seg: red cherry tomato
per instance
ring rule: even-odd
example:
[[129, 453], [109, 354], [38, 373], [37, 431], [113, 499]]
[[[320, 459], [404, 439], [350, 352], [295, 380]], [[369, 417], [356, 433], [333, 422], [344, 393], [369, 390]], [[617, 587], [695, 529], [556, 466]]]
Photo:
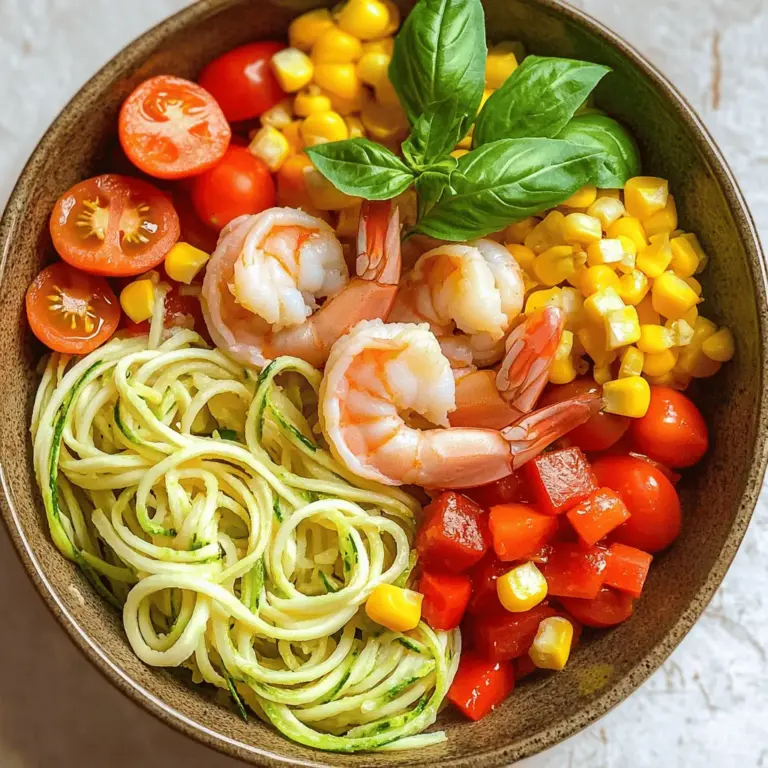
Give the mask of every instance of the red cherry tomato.
[[676, 468], [690, 467], [698, 462], [707, 450], [709, 443], [707, 426], [700, 412], [690, 399], [680, 392], [667, 387], [652, 386], [650, 405], [646, 415], [638, 419], [634, 419], [630, 429], [630, 435], [633, 445], [637, 451], [669, 467]]
[[256, 214], [275, 205], [275, 186], [271, 175], [266, 165], [243, 148], [236, 146], [231, 146], [219, 164], [195, 178], [192, 192], [192, 200], [198, 216], [208, 225], [219, 230], [236, 217], [246, 214]]
[[262, 41], [241, 46], [222, 55], [206, 66], [199, 78], [199, 84], [215, 97], [229, 122], [234, 122], [258, 117], [286, 96], [271, 68], [271, 59], [273, 55], [284, 48], [284, 44], [271, 41]]
[[[587, 452], [601, 451], [611, 447], [621, 438], [630, 426], [630, 419], [626, 417], [600, 412], [591, 417], [588, 421], [569, 432], [566, 438], [569, 442]], [[600, 393], [603, 389], [590, 377], [582, 377], [564, 385], [550, 385], [541, 397], [540, 404], [541, 408], [579, 395], [591, 393]]]
[[84, 273], [62, 262], [57, 262], [42, 271], [33, 281], [26, 293], [26, 307], [29, 324], [36, 337], [54, 351], [69, 354], [88, 354], [110, 338], [117, 327], [120, 316], [120, 306], [115, 295], [104, 278]]
[[196, 84], [181, 78], [163, 75], [148, 79], [136, 88], [122, 104], [118, 125], [120, 142], [127, 156], [141, 170], [153, 176], [166, 179], [174, 179], [197, 174], [215, 165], [223, 157], [231, 138], [231, 130], [222, 111], [211, 94]]
[[663, 473], [647, 461], [627, 456], [602, 456], [593, 463], [593, 471], [600, 485], [613, 489], [623, 500], [630, 514], [630, 518], [610, 534], [612, 539], [653, 554], [666, 548], [679, 536], [682, 525], [682, 516], [679, 498], [674, 487]]
[[608, 587], [603, 587], [595, 599], [569, 598], [559, 598], [559, 601], [572, 616], [584, 625], [595, 628], [605, 628], [614, 626], [628, 619], [633, 614], [634, 600], [631, 595], [617, 591]]

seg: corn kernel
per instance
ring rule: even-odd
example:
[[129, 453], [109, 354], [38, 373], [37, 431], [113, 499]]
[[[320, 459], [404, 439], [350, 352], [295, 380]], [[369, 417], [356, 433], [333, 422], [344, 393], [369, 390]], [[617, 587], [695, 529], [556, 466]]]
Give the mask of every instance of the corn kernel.
[[686, 240], [691, 244], [698, 258], [698, 266], [696, 270], [696, 274], [701, 273], [705, 269], [708, 262], [708, 257], [701, 245], [696, 235], [691, 233], [686, 234], [680, 234], [679, 237]]
[[186, 242], [179, 241], [175, 243], [165, 256], [164, 269], [169, 278], [179, 283], [190, 284], [194, 278], [210, 259], [210, 255]]
[[683, 278], [684, 282], [692, 288], [698, 297], [702, 297], [703, 289], [701, 283], [694, 277], [689, 277]]
[[665, 327], [671, 331], [674, 346], [686, 346], [692, 342], [694, 334], [693, 324], [695, 323], [695, 317], [689, 322], [685, 319], [681, 318], [676, 320], [669, 320], [665, 323]]
[[612, 379], [613, 377], [612, 369], [610, 365], [600, 366], [594, 365], [592, 372], [592, 376], [595, 382], [601, 386]]
[[347, 64], [357, 62], [363, 55], [362, 44], [358, 38], [333, 25], [322, 33], [316, 42], [311, 53], [312, 60], [315, 65], [336, 63]]
[[506, 247], [509, 252], [520, 267], [524, 270], [529, 272], [532, 271], [536, 256], [532, 250], [523, 245], [512, 243], [506, 244]]
[[455, 158], [458, 159], [467, 154], [468, 154], [469, 150], [461, 148], [462, 149], [457, 149], [451, 152], [450, 155]]
[[624, 188], [624, 194], [625, 206], [629, 215], [638, 219], [645, 219], [662, 210], [666, 207], [669, 193], [669, 186], [666, 180], [654, 177], [636, 177], [627, 181]]
[[391, 37], [384, 37], [376, 40], [366, 41], [362, 42], [363, 54], [372, 52], [388, 54], [391, 57], [394, 51], [394, 38], [390, 36]]
[[367, 132], [372, 139], [379, 141], [386, 141], [393, 140], [402, 135], [407, 128], [407, 123], [401, 111], [393, 109], [372, 99], [364, 104], [361, 114], [361, 119]]
[[400, 26], [400, 12], [398, 7], [393, 0], [382, 0], [383, 3], [387, 8], [389, 12], [389, 23], [383, 34], [389, 36], [394, 35], [398, 30]]
[[371, 620], [395, 632], [403, 632], [414, 629], [418, 626], [421, 616], [421, 607], [423, 599], [423, 595], [417, 592], [395, 586], [391, 584], [379, 584], [373, 590], [366, 601], [365, 606], [366, 613]]
[[472, 140], [472, 135], [473, 134], [469, 133], [460, 140], [457, 145], [457, 148], [464, 150], [468, 152], [471, 148]]
[[506, 610], [515, 613], [528, 611], [543, 601], [547, 595], [547, 581], [533, 562], [528, 562], [512, 569], [498, 578], [496, 582], [496, 587], [499, 600]]
[[586, 185], [561, 204], [570, 208], [588, 208], [594, 204], [597, 198], [597, 188], [592, 185]]
[[315, 83], [332, 95], [336, 95], [346, 99], [352, 99], [359, 96], [362, 87], [357, 74], [356, 66], [352, 63], [324, 63], [315, 65], [314, 75]]
[[612, 268], [606, 265], [597, 265], [588, 268], [581, 280], [580, 287], [582, 293], [586, 298], [606, 288], [610, 288], [617, 292], [621, 281]]
[[598, 189], [597, 195], [597, 199], [607, 198], [610, 199], [621, 200], [621, 190], [617, 189]]
[[650, 376], [662, 376], [672, 371], [676, 364], [679, 354], [677, 350], [673, 349], [666, 349], [660, 352], [645, 354], [643, 369], [643, 373]]
[[291, 154], [296, 154], [302, 151], [304, 147], [300, 132], [302, 120], [296, 120], [281, 130], [281, 132], [287, 141], [290, 149]]
[[541, 621], [534, 640], [529, 652], [529, 656], [537, 668], [559, 671], [564, 669], [569, 657], [573, 640], [573, 625], [565, 618], [558, 616], [554, 616]]
[[604, 322], [598, 323], [586, 323], [576, 331], [576, 336], [585, 351], [597, 366], [608, 366], [616, 359], [617, 353], [613, 350], [607, 350], [607, 337]]
[[585, 262], [584, 264], [577, 264], [576, 270], [572, 275], [567, 278], [567, 282], [575, 289], [581, 293], [583, 290], [583, 283], [588, 271], [588, 267]]
[[696, 251], [690, 239], [684, 236], [680, 236], [671, 240], [670, 245], [672, 257], [669, 265], [671, 270], [681, 277], [685, 278], [692, 277], [696, 272], [699, 265], [699, 259]]
[[357, 64], [357, 72], [360, 79], [363, 83], [372, 86], [376, 86], [381, 79], [388, 76], [388, 67], [392, 57], [383, 53], [370, 52], [363, 54]]
[[575, 288], [566, 286], [560, 289], [559, 300], [559, 305], [565, 314], [565, 328], [569, 331], [575, 331], [580, 327], [584, 319], [584, 312], [583, 307], [584, 301], [580, 291]]
[[317, 112], [329, 111], [332, 107], [330, 97], [322, 92], [318, 86], [311, 84], [306, 88], [297, 93], [294, 100], [293, 108], [296, 115], [302, 117], [306, 117]]
[[549, 306], [560, 307], [561, 297], [561, 289], [557, 287], [546, 290], [535, 290], [527, 296], [524, 313], [527, 317], [539, 310]]
[[624, 235], [620, 235], [618, 239], [622, 247], [622, 257], [617, 266], [622, 273], [629, 274], [635, 270], [636, 264], [637, 249], [633, 240]]
[[331, 93], [327, 94], [331, 101], [331, 106], [332, 110], [345, 117], [359, 114], [362, 110], [364, 105], [372, 100], [369, 89], [361, 85], [357, 93], [351, 98], [342, 97], [337, 94]]
[[514, 44], [509, 42], [503, 42], [494, 46], [489, 50], [486, 61], [485, 70], [486, 87], [494, 89], [500, 88], [507, 79], [518, 66], [518, 61], [513, 48]]
[[636, 346], [646, 354], [654, 354], [659, 353], [674, 346], [674, 336], [671, 330], [661, 325], [640, 324], [640, 336]]
[[623, 204], [620, 200], [606, 197], [597, 198], [587, 209], [587, 214], [598, 219], [601, 223], [603, 230], [607, 230], [613, 223], [617, 221], [625, 215], [625, 209]]
[[655, 235], [650, 238], [651, 244], [639, 252], [636, 261], [637, 268], [643, 272], [650, 278], [658, 278], [669, 266], [672, 256], [670, 245], [669, 236], [663, 232], [663, 234]]
[[626, 378], [632, 376], [641, 376], [643, 369], [644, 353], [635, 346], [628, 346], [621, 355], [618, 378]]
[[387, 34], [391, 23], [390, 7], [379, 0], [347, 0], [346, 4], [342, 7], [336, 19], [340, 28], [361, 40], [372, 40]]
[[637, 269], [627, 274], [622, 275], [619, 281], [617, 291], [621, 299], [628, 305], [637, 306], [642, 302], [649, 290], [649, 283], [646, 275]]
[[304, 179], [307, 191], [314, 207], [320, 210], [338, 210], [355, 205], [359, 202], [359, 198], [347, 195], [339, 190], [311, 165], [304, 168]]
[[299, 208], [315, 207], [312, 202], [307, 189], [305, 172], [308, 168], [317, 173], [307, 155], [303, 153], [299, 153], [287, 159], [277, 173], [277, 205]]
[[535, 260], [533, 268], [535, 277], [543, 284], [551, 286], [559, 284], [575, 271], [575, 249], [569, 245], [561, 246], [554, 246], [541, 253]]
[[589, 266], [606, 265], [617, 265], [622, 259], [624, 255], [624, 251], [621, 241], [617, 239], [603, 239], [589, 244], [587, 251], [587, 263]]
[[678, 216], [675, 201], [673, 196], [669, 195], [665, 208], [642, 220], [643, 226], [648, 236], [665, 233], [670, 234], [677, 229], [678, 223]]
[[702, 350], [705, 355], [712, 360], [722, 363], [727, 362], [732, 359], [735, 353], [735, 345], [733, 335], [729, 329], [723, 328], [718, 331], [703, 341], [702, 346]]
[[714, 375], [721, 369], [721, 363], [712, 359], [703, 353], [702, 346], [691, 344], [680, 349], [680, 354], [675, 371], [679, 371], [693, 378], [706, 378]]
[[551, 363], [548, 379], [549, 382], [556, 385], [562, 385], [567, 384], [575, 379], [578, 373], [571, 358], [568, 357], [564, 359], [555, 360]]
[[669, 319], [678, 319], [699, 302], [699, 298], [691, 287], [680, 278], [672, 272], [665, 272], [655, 280], [651, 290], [653, 308], [663, 316]]
[[293, 112], [291, 100], [287, 98], [282, 100], [272, 107], [261, 114], [260, 121], [262, 126], [269, 126], [278, 130], [287, 127], [293, 120]]
[[[478, 113], [482, 110], [485, 104], [495, 91], [495, 89], [491, 88], [485, 88], [482, 95], [480, 105], [478, 109]], [[473, 133], [474, 127], [473, 125], [470, 129], [470, 135]]]
[[271, 60], [273, 70], [282, 89], [289, 93], [297, 92], [312, 81], [314, 70], [312, 61], [304, 52], [297, 48], [286, 48], [274, 54]]
[[640, 325], [635, 307], [625, 306], [620, 309], [611, 310], [605, 313], [605, 320], [607, 339], [607, 349], [615, 350], [623, 346], [637, 342], [640, 337]]
[[155, 289], [153, 281], [148, 278], [132, 281], [121, 291], [119, 300], [124, 313], [135, 323], [140, 323], [152, 317], [154, 307]]
[[633, 376], [610, 381], [603, 385], [603, 397], [606, 412], [633, 418], [640, 418], [645, 415], [650, 404], [650, 388], [647, 381], [643, 378], [638, 376]]
[[526, 238], [541, 221], [539, 218], [531, 216], [511, 224], [506, 227], [503, 234], [504, 242], [516, 244], [523, 244]]
[[602, 227], [598, 219], [582, 213], [573, 213], [565, 216], [564, 229], [564, 236], [567, 243], [570, 244], [588, 246], [596, 243], [600, 241], [602, 236]]
[[324, 143], [345, 140], [349, 137], [348, 129], [343, 117], [337, 113], [332, 111], [314, 113], [305, 119], [301, 127], [301, 135], [305, 145], [309, 147]]
[[646, 295], [636, 306], [641, 324], [654, 325], [661, 325], [661, 318], [658, 312], [653, 307], [651, 297], [650, 295]]
[[364, 138], [366, 134], [362, 121], [358, 117], [352, 116], [345, 117], [345, 122], [347, 126], [349, 137], [350, 139], [359, 138]]
[[360, 213], [363, 201], [359, 201], [357, 204], [343, 209], [339, 212], [339, 216], [335, 231], [338, 238], [349, 238], [353, 237], [357, 234], [359, 225]]
[[248, 151], [254, 156], [262, 160], [273, 173], [277, 171], [291, 154], [291, 146], [282, 132], [265, 124], [255, 135], [249, 144]]
[[322, 33], [333, 26], [333, 22], [330, 11], [325, 8], [319, 8], [303, 14], [291, 22], [288, 33], [290, 46], [308, 53]]
[[565, 243], [564, 230], [565, 217], [560, 211], [551, 211], [541, 222], [534, 227], [524, 240], [524, 244], [537, 254], [540, 254], [546, 250], [556, 245], [561, 245]]
[[606, 233], [609, 238], [617, 238], [622, 235], [626, 236], [633, 240], [639, 253], [649, 245], [645, 231], [637, 218], [626, 216], [612, 223], [607, 229]]
[[390, 106], [402, 110], [398, 95], [389, 77], [380, 80], [374, 88], [375, 97], [378, 102], [386, 106]]

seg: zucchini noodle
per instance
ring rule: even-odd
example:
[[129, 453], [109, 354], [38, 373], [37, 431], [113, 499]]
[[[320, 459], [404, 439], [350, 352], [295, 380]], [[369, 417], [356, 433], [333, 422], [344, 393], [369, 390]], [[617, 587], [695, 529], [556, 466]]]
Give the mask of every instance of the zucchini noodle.
[[78, 564], [101, 595], [122, 611], [125, 631], [135, 654], [150, 666], [190, 668], [194, 682], [206, 682], [228, 693], [243, 718], [247, 706], [290, 738], [310, 747], [344, 752], [418, 747], [444, 740], [443, 732], [421, 733], [433, 723], [457, 668], [460, 652], [460, 633], [433, 632], [424, 622], [409, 633], [392, 632], [368, 620], [362, 604], [379, 583], [407, 584], [415, 559], [411, 546], [419, 503], [405, 492], [358, 479], [334, 460], [317, 435], [317, 395], [322, 375], [302, 360], [282, 357], [256, 375], [210, 347], [193, 331], [180, 329], [161, 336], [154, 321], [149, 336], [114, 339], [83, 359], [53, 353], [45, 368], [31, 418], [35, 469], [54, 543], [66, 557]]

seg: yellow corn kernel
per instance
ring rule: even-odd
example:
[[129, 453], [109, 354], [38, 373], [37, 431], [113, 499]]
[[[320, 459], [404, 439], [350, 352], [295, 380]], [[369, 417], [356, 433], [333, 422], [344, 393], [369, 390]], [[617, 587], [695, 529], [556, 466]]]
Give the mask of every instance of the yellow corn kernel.
[[457, 159], [458, 159], [467, 154], [468, 154], [469, 150], [467, 149], [460, 148], [455, 150], [450, 153], [451, 156]]
[[636, 306], [641, 324], [656, 325], [661, 325], [661, 318], [658, 312], [653, 307], [651, 297], [650, 295], [646, 295]]
[[673, 196], [669, 194], [666, 206], [661, 210], [658, 211], [646, 218], [642, 219], [643, 226], [648, 236], [664, 233], [670, 234], [677, 229], [678, 223], [678, 216], [675, 201]]
[[617, 189], [598, 189], [597, 196], [598, 199], [605, 198], [613, 199], [617, 200], [621, 200], [621, 190]]
[[686, 240], [691, 244], [698, 258], [698, 265], [696, 271], [697, 274], [703, 272], [708, 262], [708, 257], [701, 245], [696, 235], [691, 233], [686, 234], [680, 234], [679, 237]]
[[288, 126], [293, 120], [293, 110], [291, 100], [287, 97], [276, 104], [276, 105], [262, 113], [260, 117], [261, 126], [270, 126], [276, 129], [282, 129]]
[[314, 78], [316, 84], [328, 92], [331, 96], [335, 95], [345, 99], [352, 99], [359, 97], [362, 87], [357, 72], [355, 64], [351, 63], [324, 63], [315, 65]]
[[504, 230], [503, 235], [503, 239], [505, 243], [519, 244], [523, 244], [526, 238], [540, 222], [540, 218], [531, 216], [521, 220], [507, 226]]
[[289, 26], [288, 34], [291, 47], [297, 48], [308, 53], [322, 33], [333, 26], [333, 22], [330, 11], [325, 8], [320, 8], [305, 13], [293, 20]]
[[613, 377], [612, 369], [610, 365], [601, 366], [595, 365], [592, 371], [592, 376], [595, 382], [601, 386], [612, 379]]
[[570, 208], [588, 208], [594, 204], [597, 198], [597, 188], [592, 185], [586, 185], [561, 204]]
[[339, 216], [335, 231], [338, 238], [347, 238], [354, 237], [358, 231], [362, 201], [359, 201], [357, 204], [343, 209], [339, 212]]
[[672, 256], [668, 234], [664, 233], [663, 234], [655, 235], [650, 238], [651, 244], [639, 252], [636, 259], [636, 266], [650, 278], [658, 278], [669, 266]]
[[568, 357], [564, 359], [557, 359], [552, 362], [549, 373], [548, 380], [551, 384], [560, 385], [569, 383], [575, 379], [578, 373], [571, 358]]
[[637, 342], [640, 337], [640, 326], [636, 309], [631, 306], [625, 306], [620, 309], [611, 310], [605, 313], [605, 321], [608, 350], [615, 350], [621, 347]]
[[539, 310], [549, 306], [553, 306], [560, 307], [561, 297], [561, 289], [556, 287], [546, 290], [535, 290], [528, 295], [526, 301], [524, 314], [528, 316]]
[[120, 292], [120, 305], [127, 316], [135, 323], [139, 323], [149, 319], [153, 314], [155, 294], [154, 282], [148, 278], [138, 280], [132, 281]]
[[640, 337], [637, 343], [637, 347], [646, 354], [657, 354], [675, 346], [675, 337], [673, 331], [665, 326], [657, 325], [641, 324], [640, 329]]
[[463, 137], [457, 144], [457, 148], [468, 151], [471, 149], [472, 137], [471, 133]]
[[180, 241], [173, 245], [165, 257], [164, 265], [165, 271], [169, 278], [180, 283], [189, 284], [205, 265], [210, 258], [209, 254], [185, 242]]
[[613, 269], [606, 265], [596, 265], [588, 268], [580, 281], [580, 289], [583, 295], [587, 297], [599, 292], [606, 288], [610, 288], [617, 292], [620, 284], [619, 278]]
[[580, 291], [575, 288], [566, 286], [560, 289], [559, 301], [559, 305], [565, 314], [566, 318], [565, 323], [565, 328], [570, 331], [575, 331], [580, 327], [584, 319], [584, 312], [583, 307], [584, 301]]
[[587, 252], [587, 263], [589, 266], [608, 265], [617, 265], [622, 259], [624, 255], [624, 251], [621, 241], [617, 239], [602, 239], [588, 245]]
[[[480, 105], [478, 109], [478, 113], [482, 110], [485, 104], [495, 91], [495, 89], [491, 88], [485, 88], [481, 100]], [[469, 132], [472, 133], [474, 129], [473, 125]]]
[[376, 101], [370, 100], [364, 104], [361, 114], [361, 120], [369, 136], [376, 141], [388, 141], [393, 140], [402, 135], [407, 128], [407, 122], [404, 118], [403, 113]]
[[610, 226], [625, 215], [625, 209], [623, 204], [620, 200], [607, 197], [602, 197], [594, 200], [587, 210], [587, 214], [598, 219], [601, 223], [603, 230], [607, 230]]
[[302, 121], [300, 120], [296, 120], [281, 130], [281, 132], [287, 141], [292, 155], [294, 155], [302, 151], [304, 147], [300, 132]]
[[626, 378], [632, 376], [641, 376], [643, 369], [644, 353], [635, 346], [628, 346], [621, 355], [618, 378]]
[[518, 66], [518, 60], [514, 52], [515, 44], [510, 42], [503, 42], [494, 46], [489, 50], [486, 61], [485, 72], [486, 87], [494, 89], [500, 88], [507, 79]]
[[506, 610], [515, 613], [528, 611], [543, 601], [547, 595], [547, 581], [533, 562], [528, 562], [512, 569], [498, 578], [496, 582], [496, 587], [499, 600]]
[[689, 277], [683, 278], [684, 282], [692, 288], [698, 297], [702, 297], [703, 289], [701, 283], [694, 277]]
[[690, 346], [696, 346], [701, 347], [704, 341], [713, 335], [717, 332], [717, 327], [713, 322], [706, 318], [702, 317], [698, 317], [693, 326], [693, 336], [690, 342]]
[[402, 110], [398, 95], [389, 77], [380, 79], [374, 88], [375, 97], [378, 102], [386, 106], [390, 106]]
[[569, 657], [573, 640], [573, 625], [565, 618], [558, 616], [543, 619], [539, 625], [534, 641], [529, 651], [529, 656], [537, 668], [559, 671], [565, 667]]
[[567, 278], [567, 282], [575, 289], [582, 293], [582, 284], [589, 268], [586, 263], [582, 264], [578, 264], [575, 272]]
[[703, 341], [701, 345], [692, 343], [685, 347], [680, 348], [680, 353], [675, 371], [694, 378], [706, 378], [715, 375], [720, 369], [721, 363], [710, 358], [702, 351]]
[[363, 83], [372, 86], [376, 86], [381, 79], [388, 76], [388, 67], [392, 57], [384, 53], [370, 52], [363, 54], [357, 64], [357, 72], [360, 79]]
[[289, 93], [297, 92], [312, 81], [314, 70], [312, 61], [304, 52], [297, 48], [286, 48], [273, 55], [271, 62], [273, 70], [282, 89]]
[[277, 171], [291, 154], [291, 146], [282, 132], [268, 125], [261, 128], [252, 139], [249, 145], [248, 150], [252, 155], [262, 160], [273, 173]]
[[395, 632], [403, 632], [414, 629], [418, 626], [421, 616], [421, 607], [423, 599], [423, 595], [417, 592], [395, 586], [391, 584], [379, 584], [373, 590], [366, 601], [365, 606], [366, 613], [371, 620]]
[[597, 218], [581, 213], [572, 213], [565, 217], [564, 227], [563, 231], [566, 242], [570, 244], [586, 246], [598, 243], [602, 237], [602, 227], [600, 222]]
[[670, 243], [671, 254], [672, 256], [669, 267], [676, 274], [681, 277], [686, 278], [692, 277], [697, 271], [699, 264], [699, 259], [696, 251], [690, 239], [684, 236], [680, 236], [672, 239]]
[[316, 42], [311, 53], [312, 60], [315, 65], [336, 63], [345, 64], [355, 63], [362, 57], [363, 53], [362, 45], [359, 39], [336, 26], [332, 26], [322, 33]]
[[388, 37], [384, 37], [376, 40], [366, 41], [362, 43], [363, 50], [363, 54], [371, 52], [382, 53], [389, 55], [391, 57], [394, 51], [394, 38], [390, 36]]
[[675, 320], [670, 320], [666, 321], [665, 326], [671, 332], [674, 346], [685, 346], [691, 343], [694, 334], [693, 325], [696, 319], [694, 316], [689, 323], [687, 319], [682, 318]]
[[389, 6], [379, 0], [347, 0], [346, 4], [341, 8], [336, 20], [341, 29], [361, 40], [372, 40], [387, 34], [391, 23]]
[[395, 35], [400, 26], [400, 12], [398, 7], [393, 0], [381, 0], [387, 8], [390, 14], [388, 27], [385, 30], [383, 34], [388, 36]]
[[602, 320], [598, 323], [586, 323], [576, 331], [576, 336], [579, 342], [587, 354], [597, 366], [608, 366], [616, 359], [617, 353], [613, 350], [607, 350], [607, 338], [604, 323]]
[[353, 116], [344, 117], [350, 139], [359, 138], [364, 138], [366, 135], [365, 129], [360, 118]]
[[643, 369], [643, 373], [649, 376], [662, 376], [672, 371], [676, 364], [679, 354], [678, 350], [672, 349], [666, 349], [657, 353], [645, 354]]
[[617, 266], [620, 271], [626, 274], [630, 273], [635, 270], [636, 264], [637, 249], [633, 240], [624, 235], [620, 235], [618, 239], [622, 247], [622, 257]]
[[636, 218], [629, 216], [625, 216], [611, 224], [607, 229], [606, 233], [609, 238], [617, 238], [622, 235], [628, 237], [633, 240], [639, 253], [648, 246], [648, 239], [640, 221]]
[[346, 98], [330, 92], [327, 94], [331, 101], [331, 106], [332, 110], [346, 117], [352, 115], [356, 115], [361, 112], [365, 103], [371, 101], [371, 97], [369, 89], [361, 85], [359, 91], [351, 98]]
[[642, 220], [651, 216], [666, 207], [669, 194], [669, 186], [666, 180], [654, 177], [636, 177], [627, 181], [624, 188], [624, 198], [625, 206], [629, 215]]
[[312, 113], [303, 122], [301, 128], [301, 135], [305, 145], [309, 147], [319, 144], [344, 140], [350, 136], [344, 117], [333, 111]]
[[514, 243], [508, 243], [506, 247], [509, 252], [517, 263], [524, 271], [531, 272], [533, 271], [533, 265], [536, 259], [536, 256], [532, 250], [523, 245]]
[[645, 415], [650, 404], [650, 388], [647, 381], [639, 376], [632, 376], [608, 382], [603, 385], [604, 410], [609, 413], [635, 418], [640, 418]]
[[637, 269], [627, 274], [622, 275], [619, 281], [617, 291], [621, 299], [628, 305], [637, 306], [642, 302], [649, 290], [649, 283], [646, 275]]
[[339, 190], [318, 171], [310, 165], [304, 168], [304, 179], [307, 191], [314, 207], [322, 211], [339, 210], [355, 205], [359, 202], [359, 198], [347, 195]]
[[536, 225], [524, 239], [524, 244], [537, 254], [540, 254], [549, 248], [556, 245], [561, 245], [565, 243], [564, 234], [564, 229], [565, 215], [558, 211], [551, 211], [547, 216]]
[[721, 363], [730, 361], [733, 357], [735, 353], [735, 344], [732, 332], [727, 328], [723, 328], [718, 331], [703, 341], [702, 346], [703, 353], [710, 359]]
[[533, 267], [535, 276], [541, 283], [551, 286], [557, 285], [562, 282], [575, 271], [575, 249], [571, 245], [552, 246], [543, 252], [535, 259]]
[[681, 278], [671, 272], [665, 272], [654, 281], [651, 291], [653, 308], [663, 316], [669, 319], [678, 319], [699, 302], [699, 298], [691, 287]]
[[317, 112], [329, 111], [332, 107], [330, 97], [322, 92], [318, 86], [312, 84], [295, 95], [293, 108], [296, 115], [302, 117], [306, 117]]

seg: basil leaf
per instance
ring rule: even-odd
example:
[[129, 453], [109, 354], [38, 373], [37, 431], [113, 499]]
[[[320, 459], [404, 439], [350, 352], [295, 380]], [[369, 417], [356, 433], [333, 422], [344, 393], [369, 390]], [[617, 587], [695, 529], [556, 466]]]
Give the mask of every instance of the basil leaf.
[[457, 102], [458, 135], [460, 139], [467, 133], [478, 110], [484, 89], [486, 52], [484, 9], [480, 0], [420, 0], [406, 18], [397, 36], [389, 69], [389, 76], [411, 124], [416, 125], [421, 115], [432, 106], [454, 97]]
[[451, 174], [457, 165], [456, 159], [449, 156], [441, 163], [430, 167], [420, 174], [416, 180], [415, 187], [418, 198], [418, 219], [423, 218], [440, 200], [445, 193], [451, 194], [455, 192], [450, 185]]
[[446, 186], [425, 217], [418, 222], [414, 231], [445, 240], [464, 241], [480, 237], [499, 230], [510, 223], [558, 205], [587, 183], [593, 180], [601, 154], [599, 150], [556, 139], [527, 138], [502, 140], [487, 144], [461, 157], [455, 170], [450, 177], [450, 186]]
[[473, 145], [478, 146], [505, 138], [539, 137], [554, 138], [560, 133], [602, 78], [611, 70], [607, 67], [589, 62], [547, 57], [528, 56], [495, 93], [488, 99], [476, 121]]
[[399, 195], [411, 186], [415, 177], [412, 171], [389, 149], [364, 138], [346, 140], [316, 145], [305, 150], [319, 172], [341, 191], [349, 195], [358, 196], [368, 200], [387, 200]]
[[409, 137], [401, 146], [406, 161], [415, 171], [422, 171], [451, 152], [462, 137], [461, 126], [464, 115], [460, 112], [457, 97], [452, 96], [442, 102], [430, 105], [417, 120]]
[[558, 137], [583, 146], [589, 146], [602, 150], [603, 157], [597, 172], [596, 185], [602, 188], [622, 188], [628, 179], [641, 174], [641, 167], [638, 149], [634, 140], [627, 130], [612, 118], [599, 114], [586, 114], [572, 119]]

